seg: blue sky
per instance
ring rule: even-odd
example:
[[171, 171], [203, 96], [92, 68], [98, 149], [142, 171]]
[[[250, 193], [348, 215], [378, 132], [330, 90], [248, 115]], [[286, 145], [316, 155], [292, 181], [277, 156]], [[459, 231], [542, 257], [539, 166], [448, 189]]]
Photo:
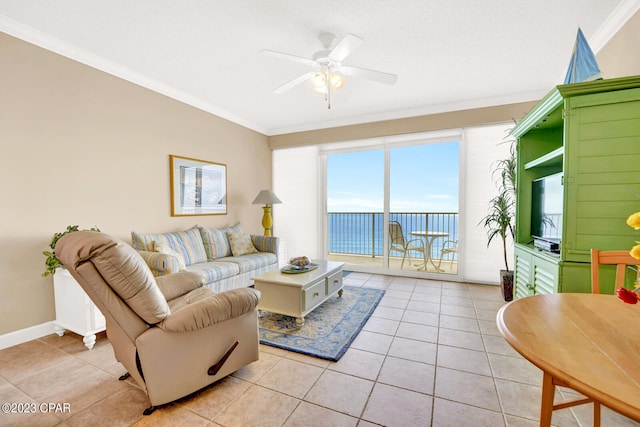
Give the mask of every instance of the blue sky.
[[[458, 212], [459, 142], [447, 142], [397, 148], [390, 149], [391, 212]], [[379, 150], [329, 155], [327, 160], [328, 212], [382, 212], [384, 196], [384, 150]]]

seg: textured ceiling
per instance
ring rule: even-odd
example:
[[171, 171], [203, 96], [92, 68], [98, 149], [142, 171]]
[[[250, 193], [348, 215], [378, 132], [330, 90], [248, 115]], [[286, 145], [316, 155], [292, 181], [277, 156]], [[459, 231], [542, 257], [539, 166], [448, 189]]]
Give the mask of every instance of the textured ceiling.
[[[268, 135], [393, 118], [539, 99], [554, 85], [562, 83], [579, 26], [596, 52], [638, 7], [638, 0], [396, 0], [194, 0], [186, 1], [164, 0], [0, 0], [0, 30], [188, 103]], [[335, 93], [329, 110], [324, 98], [306, 82], [279, 96], [272, 90], [309, 70], [304, 64], [259, 55], [259, 50], [268, 49], [310, 58], [322, 46], [316, 37], [323, 32], [335, 33], [338, 40], [346, 33], [356, 34], [366, 42], [344, 60], [345, 64], [398, 74], [398, 82], [393, 86], [351, 77], [341, 91]]]

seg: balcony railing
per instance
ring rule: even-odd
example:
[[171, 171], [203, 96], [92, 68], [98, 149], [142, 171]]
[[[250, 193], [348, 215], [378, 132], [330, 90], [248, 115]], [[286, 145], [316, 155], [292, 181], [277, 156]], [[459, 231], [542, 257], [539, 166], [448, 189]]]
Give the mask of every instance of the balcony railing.
[[[378, 212], [364, 212], [360, 213], [348, 212], [329, 212], [328, 216], [329, 240], [329, 253], [341, 254], [366, 255], [374, 257], [383, 255], [384, 246], [383, 241], [384, 231], [383, 214]], [[449, 233], [449, 237], [435, 239], [431, 250], [433, 255], [439, 256], [444, 240], [458, 240], [458, 212], [452, 212], [411, 212], [406, 213], [389, 213], [389, 221], [398, 221], [402, 226], [405, 239], [417, 238], [411, 235], [411, 231], [439, 231]]]

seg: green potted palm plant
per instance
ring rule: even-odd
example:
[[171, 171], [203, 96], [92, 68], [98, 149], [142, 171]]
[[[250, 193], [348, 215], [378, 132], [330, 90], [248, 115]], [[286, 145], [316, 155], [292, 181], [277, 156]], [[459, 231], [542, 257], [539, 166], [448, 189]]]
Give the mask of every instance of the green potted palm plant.
[[480, 222], [486, 230], [488, 239], [487, 246], [497, 237], [501, 238], [503, 251], [505, 269], [500, 271], [500, 281], [502, 293], [505, 301], [511, 301], [513, 298], [513, 284], [514, 276], [513, 272], [509, 267], [507, 244], [509, 235], [513, 241], [515, 233], [515, 206], [516, 174], [516, 166], [515, 145], [511, 143], [508, 157], [500, 160], [496, 162], [492, 174], [496, 180], [498, 191], [498, 195], [491, 199], [487, 215]]

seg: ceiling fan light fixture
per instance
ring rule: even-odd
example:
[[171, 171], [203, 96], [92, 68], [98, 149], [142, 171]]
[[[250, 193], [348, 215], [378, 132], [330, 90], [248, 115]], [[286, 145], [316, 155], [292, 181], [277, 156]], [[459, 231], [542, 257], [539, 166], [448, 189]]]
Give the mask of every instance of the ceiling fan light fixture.
[[344, 77], [338, 73], [332, 73], [330, 77], [331, 86], [333, 90], [337, 90], [341, 89], [344, 85], [345, 81]]
[[313, 87], [316, 91], [321, 92], [321, 93], [326, 92], [326, 81], [325, 74], [321, 72], [316, 72], [311, 78], [311, 83]]
[[[326, 74], [321, 72], [316, 72], [311, 78], [311, 83], [315, 90], [321, 93], [327, 93], [327, 89]], [[344, 86], [345, 80], [343, 76], [338, 73], [331, 73], [329, 80], [332, 90], [336, 91], [340, 89]]]

